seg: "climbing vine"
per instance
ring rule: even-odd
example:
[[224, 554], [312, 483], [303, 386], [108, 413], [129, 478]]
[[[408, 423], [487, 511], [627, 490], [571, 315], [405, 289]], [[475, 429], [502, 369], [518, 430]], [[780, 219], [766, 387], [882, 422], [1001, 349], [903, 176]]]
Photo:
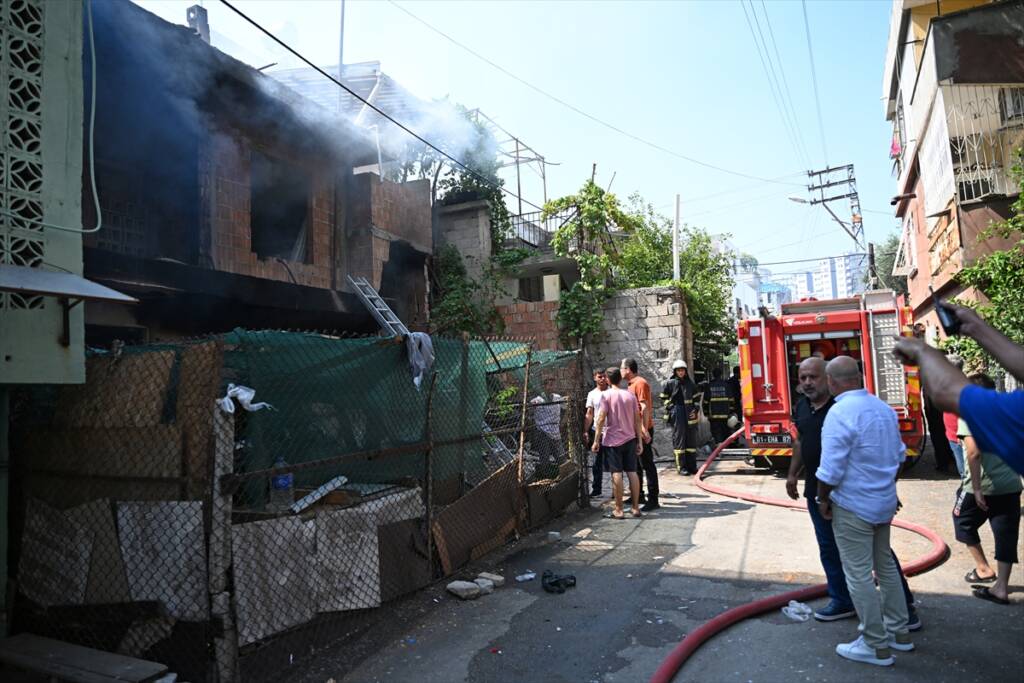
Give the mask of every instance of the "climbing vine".
[[610, 235], [612, 229], [630, 233], [637, 223], [636, 217], [624, 211], [615, 195], [607, 192], [589, 179], [577, 193], [548, 202], [544, 208], [544, 217], [567, 213], [571, 215], [554, 233], [550, 244], [557, 256], [575, 260], [580, 279], [561, 295], [557, 318], [564, 344], [577, 347], [586, 339], [599, 334], [602, 329], [604, 303], [617, 291], [613, 276], [613, 269], [619, 259]]

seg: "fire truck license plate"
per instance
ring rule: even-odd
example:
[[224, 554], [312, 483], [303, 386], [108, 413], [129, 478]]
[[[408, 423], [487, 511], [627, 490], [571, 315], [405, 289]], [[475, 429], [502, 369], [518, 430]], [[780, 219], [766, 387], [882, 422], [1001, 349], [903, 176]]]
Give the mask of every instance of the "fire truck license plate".
[[758, 435], [752, 435], [752, 443], [756, 445], [767, 445], [790, 446], [792, 445], [792, 439], [790, 434], [760, 434]]

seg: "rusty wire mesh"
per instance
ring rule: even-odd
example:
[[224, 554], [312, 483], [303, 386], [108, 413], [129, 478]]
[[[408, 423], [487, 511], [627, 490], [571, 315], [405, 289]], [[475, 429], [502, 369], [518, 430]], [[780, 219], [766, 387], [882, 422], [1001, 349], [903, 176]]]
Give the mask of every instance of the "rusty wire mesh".
[[12, 434], [12, 565], [16, 570], [12, 628], [167, 664], [184, 681], [284, 680], [301, 666], [304, 656], [346, 634], [353, 620], [449, 574], [584, 499], [580, 474], [582, 414], [578, 361], [573, 354], [534, 351], [530, 342], [515, 340], [433, 339], [434, 362], [417, 386], [413, 379], [406, 345], [399, 340], [288, 332], [238, 330], [227, 335], [181, 343], [128, 347], [89, 355], [85, 385], [23, 392], [16, 403]]

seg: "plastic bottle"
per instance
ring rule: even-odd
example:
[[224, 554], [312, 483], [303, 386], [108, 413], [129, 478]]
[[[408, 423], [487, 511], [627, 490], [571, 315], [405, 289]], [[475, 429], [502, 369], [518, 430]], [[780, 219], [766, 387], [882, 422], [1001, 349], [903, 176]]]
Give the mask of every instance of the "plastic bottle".
[[[282, 512], [287, 511], [290, 506], [294, 503], [294, 495], [293, 491], [294, 477], [292, 473], [282, 473], [271, 476], [268, 507], [272, 511]], [[288, 466], [283, 457], [278, 457], [273, 464], [275, 468]]]

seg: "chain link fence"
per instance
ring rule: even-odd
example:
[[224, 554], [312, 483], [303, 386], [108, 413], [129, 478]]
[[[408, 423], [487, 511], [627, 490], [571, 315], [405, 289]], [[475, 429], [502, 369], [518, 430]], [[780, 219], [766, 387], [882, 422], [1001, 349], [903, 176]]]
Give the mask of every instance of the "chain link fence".
[[529, 341], [506, 339], [433, 339], [433, 362], [414, 383], [407, 344], [396, 339], [340, 337], [326, 334], [240, 330], [214, 338], [91, 353], [84, 385], [25, 391], [16, 398], [12, 429], [12, 559], [16, 596], [11, 613], [11, 629], [159, 662], [187, 681], [287, 680], [312, 651], [335, 644], [364, 615], [452, 573], [575, 504], [587, 505], [581, 468], [582, 386], [576, 353], [535, 351]]

